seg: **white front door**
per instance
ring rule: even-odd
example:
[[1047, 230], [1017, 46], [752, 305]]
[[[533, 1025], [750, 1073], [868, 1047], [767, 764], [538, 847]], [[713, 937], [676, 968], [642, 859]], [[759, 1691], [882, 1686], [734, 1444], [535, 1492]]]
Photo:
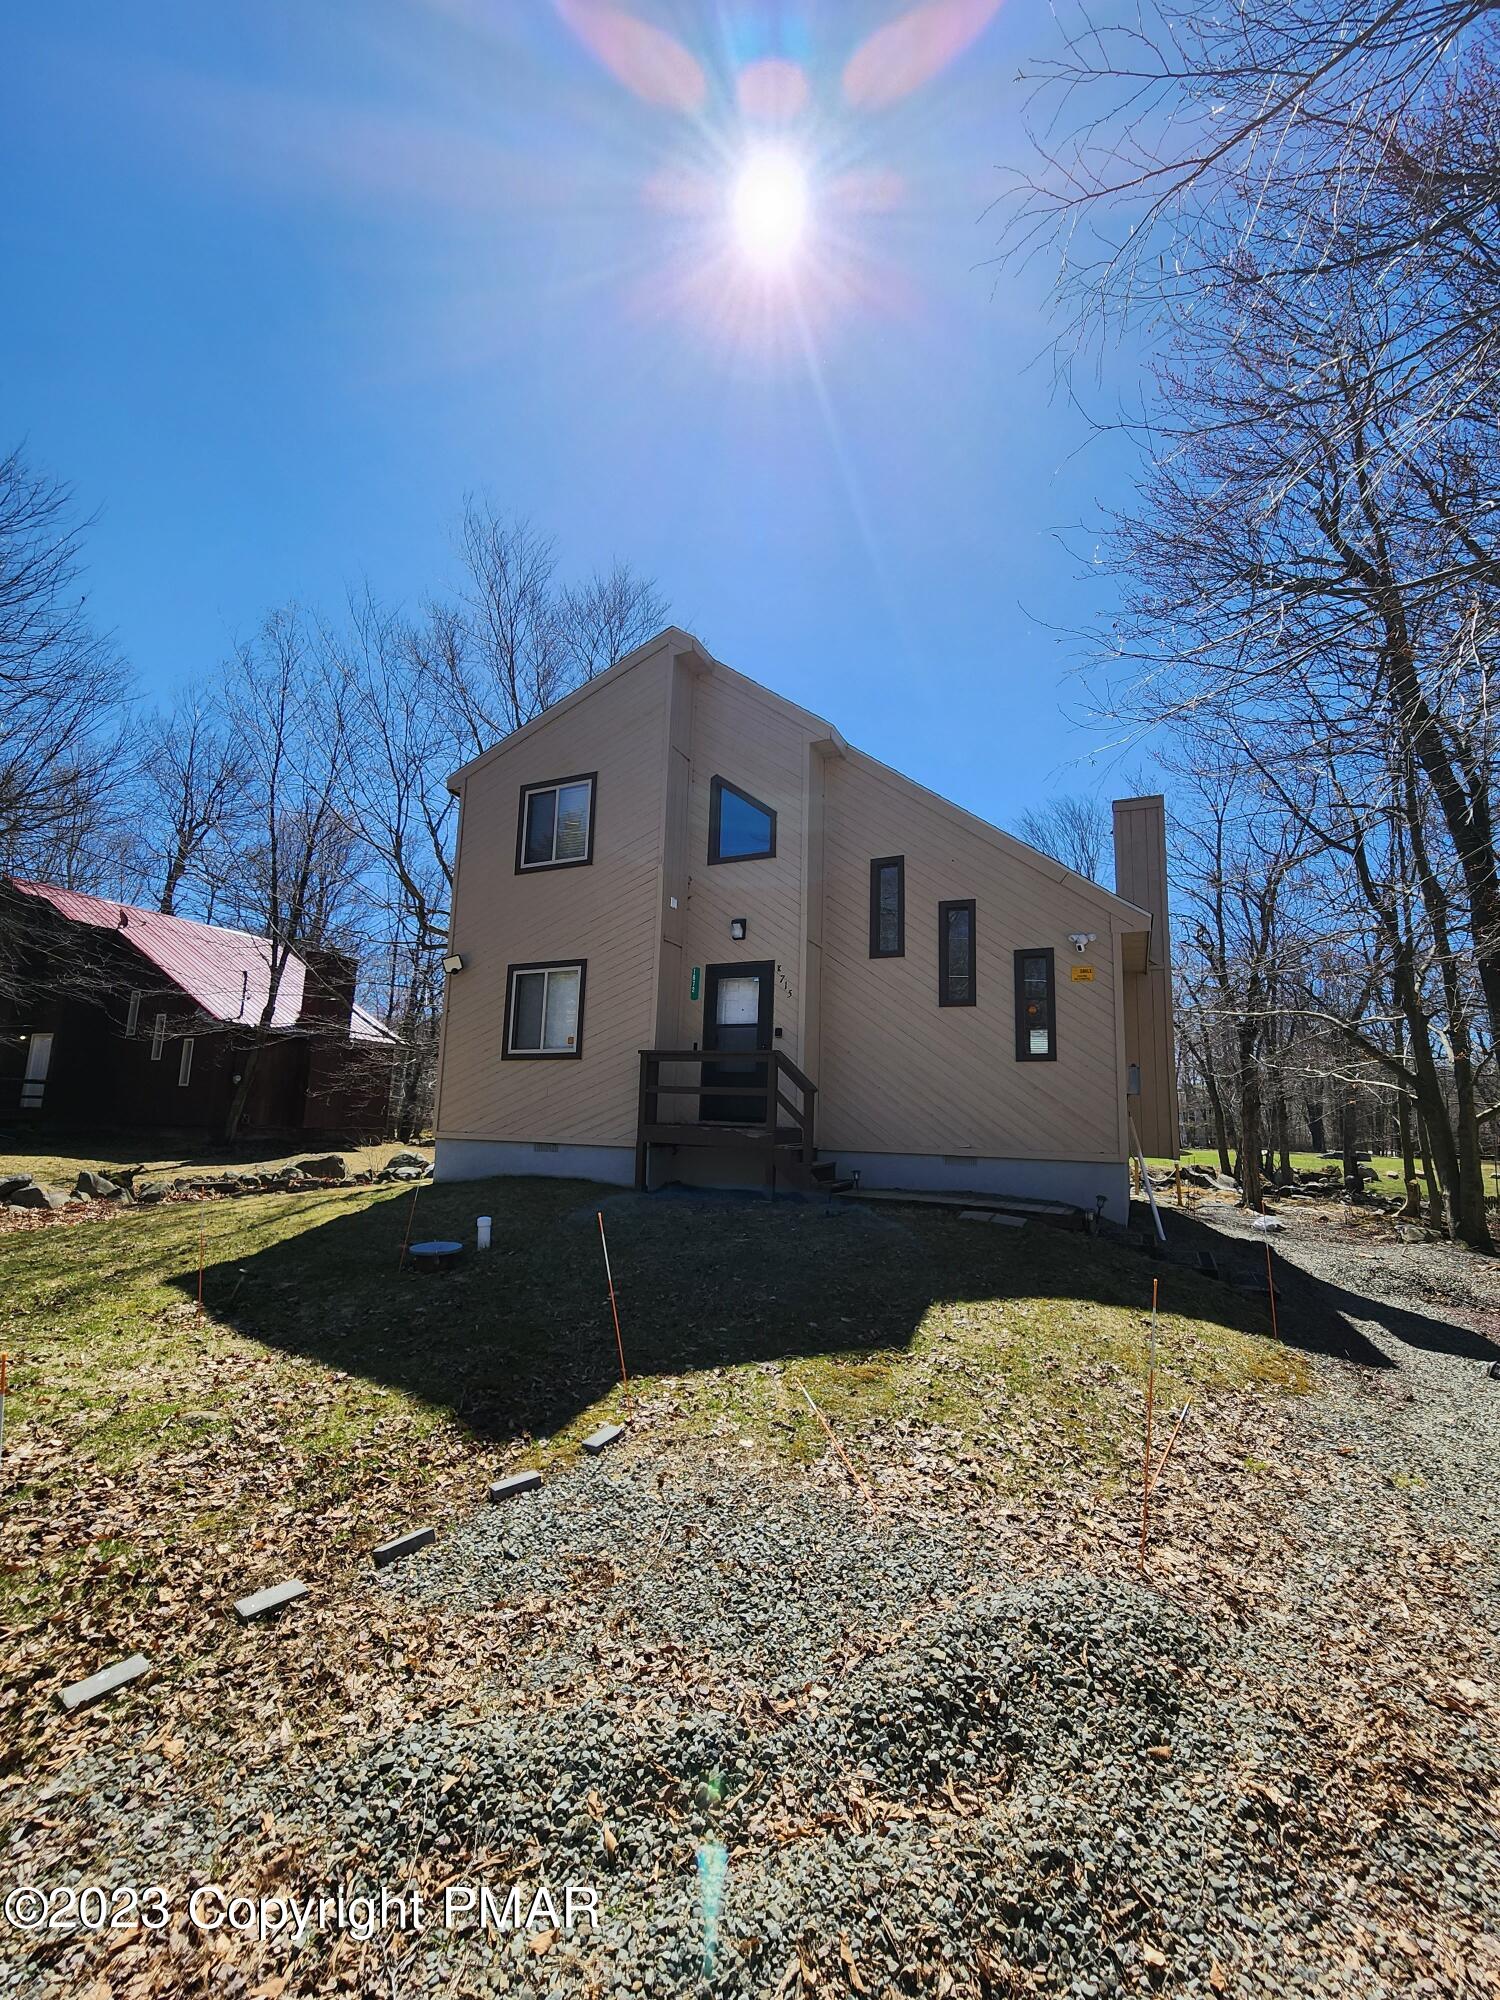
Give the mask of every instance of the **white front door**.
[[20, 1109], [40, 1109], [42, 1104], [45, 1084], [48, 1075], [54, 1036], [50, 1033], [38, 1033], [32, 1035], [29, 1041], [24, 1079], [21, 1088]]

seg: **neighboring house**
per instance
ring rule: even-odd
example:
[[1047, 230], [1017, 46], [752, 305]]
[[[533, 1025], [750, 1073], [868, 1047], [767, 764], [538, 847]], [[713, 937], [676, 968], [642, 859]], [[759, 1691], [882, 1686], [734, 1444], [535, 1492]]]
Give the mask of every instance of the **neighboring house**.
[[462, 810], [436, 1120], [438, 1178], [549, 1174], [655, 1186], [665, 1181], [812, 1186], [857, 1173], [864, 1188], [971, 1190], [1060, 1200], [1125, 1219], [1132, 1119], [1148, 1154], [1177, 1151], [1162, 799], [1129, 799], [1115, 805], [1116, 895], [849, 746], [833, 726], [712, 659], [688, 633], [668, 630], [454, 775]]
[[[0, 878], [8, 962], [0, 992], [0, 1116], [26, 1124], [156, 1127], [219, 1133], [270, 987], [271, 946], [264, 938], [41, 884]], [[254, 1072], [243, 1131], [382, 1133], [396, 1039], [354, 1001], [356, 964], [341, 952], [308, 950], [289, 957], [278, 990], [270, 1033]]]

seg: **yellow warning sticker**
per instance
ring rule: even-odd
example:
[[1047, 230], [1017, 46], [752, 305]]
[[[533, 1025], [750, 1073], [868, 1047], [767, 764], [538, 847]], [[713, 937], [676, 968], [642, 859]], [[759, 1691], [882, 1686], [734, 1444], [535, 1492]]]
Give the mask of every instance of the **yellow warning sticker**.
[[1074, 983], [1091, 982], [1096, 978], [1094, 968], [1090, 965], [1077, 965], [1071, 968], [1071, 978]]

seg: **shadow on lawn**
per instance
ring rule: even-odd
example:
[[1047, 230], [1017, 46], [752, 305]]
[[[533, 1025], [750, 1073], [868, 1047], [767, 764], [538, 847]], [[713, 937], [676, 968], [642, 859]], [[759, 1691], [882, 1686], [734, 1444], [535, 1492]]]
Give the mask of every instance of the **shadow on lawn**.
[[[897, 1215], [852, 1205], [665, 1191], [645, 1197], [570, 1181], [511, 1181], [423, 1184], [416, 1198], [415, 1238], [452, 1237], [473, 1246], [475, 1216], [493, 1216], [493, 1248], [437, 1276], [397, 1270], [411, 1196], [403, 1189], [207, 1270], [204, 1297], [215, 1317], [258, 1341], [406, 1391], [451, 1413], [482, 1437], [553, 1436], [609, 1392], [619, 1377], [595, 1211], [604, 1208], [627, 1359], [632, 1375], [687, 1374], [803, 1356], [905, 1350], [930, 1307], [945, 1302], [1068, 1299], [1146, 1310], [1152, 1269], [1136, 1254], [1077, 1235], [984, 1227], [922, 1209]], [[1173, 1311], [1258, 1331], [1261, 1309], [1190, 1273], [1175, 1275]]]
[[[1371, 1324], [1410, 1346], [1487, 1363], [1500, 1357], [1500, 1347], [1472, 1330], [1315, 1276], [1280, 1255], [1276, 1237], [1270, 1239], [1277, 1288], [1279, 1337], [1285, 1345], [1379, 1369], [1399, 1368], [1400, 1362], [1360, 1329]], [[1240, 1272], [1263, 1283], [1265, 1244], [1230, 1235], [1190, 1216], [1169, 1210], [1163, 1212], [1170, 1247], [1180, 1252], [1211, 1251], [1225, 1275]]]

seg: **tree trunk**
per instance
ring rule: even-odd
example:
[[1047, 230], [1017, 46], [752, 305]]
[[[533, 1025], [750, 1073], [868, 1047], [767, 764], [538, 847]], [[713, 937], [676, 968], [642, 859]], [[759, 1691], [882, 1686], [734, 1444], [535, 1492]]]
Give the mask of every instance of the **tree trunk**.
[[1255, 1211], [1261, 1207], [1263, 1196], [1259, 1156], [1261, 1142], [1260, 1075], [1254, 1058], [1253, 1028], [1248, 1033], [1242, 1028], [1240, 1039], [1239, 1096], [1239, 1147], [1237, 1177], [1241, 1183], [1241, 1204]]
[[1363, 1170], [1358, 1159], [1358, 1120], [1355, 1094], [1352, 1088], [1345, 1088], [1340, 1108], [1340, 1127], [1342, 1158], [1342, 1167], [1346, 1197], [1356, 1200], [1363, 1199]]
[[1417, 1175], [1416, 1157], [1413, 1140], [1413, 1125], [1411, 1101], [1407, 1091], [1403, 1089], [1397, 1093], [1397, 1120], [1399, 1149], [1402, 1161], [1403, 1186], [1408, 1188]]
[[1216, 1076], [1211, 1069], [1206, 1068], [1204, 1080], [1213, 1118], [1214, 1133], [1220, 1173], [1227, 1177], [1232, 1176], [1233, 1169], [1231, 1160], [1230, 1139], [1223, 1097]]
[[1315, 1154], [1322, 1155], [1327, 1149], [1326, 1126], [1322, 1095], [1315, 1098], [1309, 1097], [1306, 1101], [1305, 1106], [1310, 1138], [1310, 1148]]
[[234, 1089], [224, 1121], [223, 1136], [226, 1143], [232, 1143], [238, 1138], [254, 1077], [258, 1068], [265, 1040], [265, 1029], [258, 1027], [253, 1041], [246, 1046], [240, 1059], [239, 1080]]

